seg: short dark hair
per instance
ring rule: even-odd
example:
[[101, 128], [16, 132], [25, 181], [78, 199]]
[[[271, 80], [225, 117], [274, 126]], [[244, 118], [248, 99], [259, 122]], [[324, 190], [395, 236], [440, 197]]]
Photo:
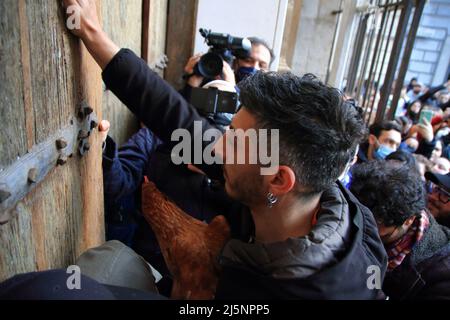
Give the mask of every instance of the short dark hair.
[[378, 138], [381, 135], [382, 131], [388, 131], [393, 130], [398, 131], [401, 135], [402, 131], [402, 130], [399, 124], [395, 121], [380, 121], [382, 122], [377, 122], [371, 125], [368, 132]]
[[353, 167], [352, 172], [352, 182], [349, 190], [357, 197], [360, 202], [371, 210], [377, 222], [387, 226], [400, 226], [410, 217], [414, 215], [419, 215], [422, 210], [426, 208], [425, 192], [422, 180], [418, 171], [413, 167], [404, 162], [393, 160], [374, 160]]
[[270, 66], [275, 59], [275, 55], [273, 50], [272, 49], [266, 41], [260, 38], [256, 37], [250, 37], [248, 38], [252, 45], [262, 45], [266, 48], [267, 48], [271, 56], [269, 66]]
[[337, 180], [347, 164], [352, 160], [357, 146], [366, 137], [367, 129], [361, 116], [353, 104], [345, 101], [343, 94], [338, 90], [322, 83], [313, 75], [309, 74], [299, 77], [291, 73], [259, 72], [239, 83], [241, 101], [243, 106], [255, 116], [259, 127], [267, 129], [278, 129], [280, 142], [279, 147], [280, 164], [288, 165], [294, 170], [298, 184], [305, 189], [305, 193], [316, 193], [324, 190]]
[[413, 155], [409, 152], [401, 150], [396, 150], [396, 151], [388, 155], [385, 160], [394, 160], [406, 163], [408, 165], [414, 168], [417, 168], [417, 165], [416, 160]]

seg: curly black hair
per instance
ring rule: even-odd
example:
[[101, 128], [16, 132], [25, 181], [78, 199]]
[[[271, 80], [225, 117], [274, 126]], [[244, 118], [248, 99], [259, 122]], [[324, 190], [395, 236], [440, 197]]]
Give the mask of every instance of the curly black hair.
[[280, 141], [279, 146], [279, 154], [280, 164], [287, 165], [293, 169], [296, 175], [297, 181], [304, 193], [316, 193], [324, 190], [337, 180], [347, 164], [352, 158], [358, 144], [362, 142], [367, 135], [367, 129], [361, 115], [352, 103], [346, 101], [340, 91], [324, 84], [311, 74], [306, 74], [302, 78], [291, 73], [259, 72], [239, 83], [240, 91], [240, 97], [243, 107], [255, 116], [260, 127], [266, 129], [278, 129]]
[[371, 210], [377, 222], [386, 226], [400, 226], [410, 217], [414, 215], [419, 215], [421, 211], [425, 209], [426, 205], [426, 193], [420, 175], [414, 166], [402, 161], [392, 160], [387, 161], [383, 160], [371, 161], [353, 167], [352, 172], [352, 182], [350, 188], [351, 192], [357, 197], [360, 202]]
[[417, 165], [416, 160], [413, 155], [409, 152], [405, 151], [399, 149], [392, 153], [387, 156], [385, 160], [395, 160], [406, 163], [408, 165], [412, 168], [417, 168]]

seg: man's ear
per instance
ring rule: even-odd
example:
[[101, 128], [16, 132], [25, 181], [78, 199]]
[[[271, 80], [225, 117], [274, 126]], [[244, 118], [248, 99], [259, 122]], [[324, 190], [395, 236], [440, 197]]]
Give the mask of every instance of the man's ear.
[[273, 175], [267, 176], [269, 187], [269, 191], [273, 193], [276, 196], [286, 194], [292, 190], [295, 186], [296, 178], [294, 171], [290, 167], [286, 166], [280, 165], [277, 172]]
[[368, 141], [370, 145], [375, 145], [377, 141], [377, 138], [374, 136], [376, 135], [370, 134], [368, 138]]

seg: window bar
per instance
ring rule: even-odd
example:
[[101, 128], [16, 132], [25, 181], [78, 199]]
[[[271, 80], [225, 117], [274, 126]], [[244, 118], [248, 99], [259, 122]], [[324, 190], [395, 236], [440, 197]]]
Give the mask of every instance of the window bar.
[[392, 86], [402, 47], [405, 38], [407, 26], [412, 9], [412, 1], [404, 1], [405, 4], [401, 12], [400, 18], [397, 29], [396, 34], [393, 45], [392, 50], [387, 69], [384, 83], [382, 88], [380, 92], [381, 97], [378, 106], [375, 121], [379, 121], [383, 120]]
[[395, 88], [391, 105], [389, 112], [388, 118], [392, 120], [395, 116], [398, 103], [403, 85], [409, 63], [414, 44], [415, 39], [426, 0], [418, 0], [417, 5], [415, 9], [413, 19], [410, 28], [407, 41], [405, 46], [400, 68], [397, 77]]
[[[386, 35], [386, 29], [383, 35], [383, 41], [381, 46], [380, 55], [384, 56], [381, 60], [381, 63], [378, 67], [378, 62], [375, 70], [375, 74], [377, 74], [377, 79], [375, 83], [375, 92], [378, 93], [380, 87], [380, 83], [383, 72], [388, 51], [390, 45], [390, 41], [393, 29], [397, 15], [399, 7], [397, 6], [389, 10], [389, 16], [387, 20], [390, 20], [390, 24], [389, 29], [387, 36]], [[375, 104], [376, 99], [372, 99], [374, 100], [371, 102], [369, 119], [371, 119]]]

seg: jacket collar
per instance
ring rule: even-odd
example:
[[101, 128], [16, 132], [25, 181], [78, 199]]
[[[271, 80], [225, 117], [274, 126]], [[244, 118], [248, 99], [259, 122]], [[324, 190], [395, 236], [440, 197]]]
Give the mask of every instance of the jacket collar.
[[[257, 242], [248, 243], [235, 239], [229, 241], [224, 248], [222, 254], [222, 260], [232, 264], [245, 266], [257, 272], [279, 278], [303, 278], [315, 273], [329, 265], [336, 263], [337, 257], [345, 251], [351, 241], [350, 236], [350, 216], [348, 203], [338, 186], [334, 185], [324, 192], [321, 198], [317, 223], [308, 235], [300, 238], [290, 238], [285, 241], [267, 244]], [[359, 220], [354, 222], [360, 224]]]

